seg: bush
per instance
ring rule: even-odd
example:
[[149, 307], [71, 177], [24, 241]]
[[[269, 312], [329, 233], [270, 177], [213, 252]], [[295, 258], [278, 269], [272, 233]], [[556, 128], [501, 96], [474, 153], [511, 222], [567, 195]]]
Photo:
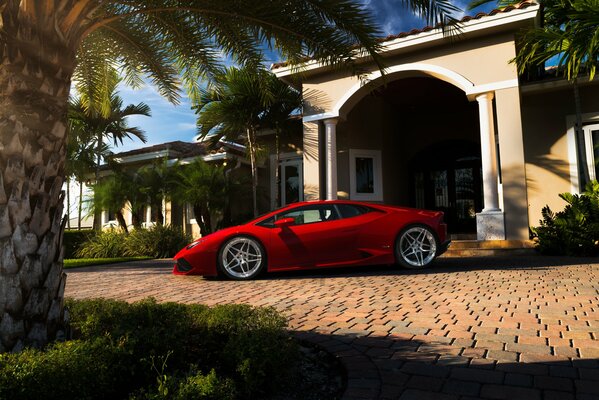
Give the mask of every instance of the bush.
[[77, 258], [115, 258], [124, 256], [126, 234], [120, 230], [113, 229], [99, 231], [88, 238], [78, 249], [75, 254]]
[[60, 399], [93, 399], [122, 398], [131, 390], [128, 369], [130, 358], [122, 344], [112, 342], [107, 338], [98, 337], [87, 341], [76, 340], [63, 343], [58, 343], [44, 351], [28, 349], [16, 354], [0, 354], [0, 400]]
[[154, 258], [168, 258], [173, 256], [181, 249], [192, 241], [191, 236], [184, 234], [180, 228], [175, 227], [168, 225], [162, 225], [158, 224], [148, 229], [140, 229], [132, 230], [126, 238], [124, 256], [146, 256]]
[[63, 235], [64, 257], [65, 259], [69, 259], [74, 258], [77, 250], [81, 245], [83, 243], [88, 240], [90, 236], [94, 235], [95, 231], [88, 229], [86, 230], [65, 230]]
[[[186, 399], [194, 393], [205, 393], [204, 398], [259, 398], [274, 391], [286, 382], [294, 371], [294, 362], [299, 358], [297, 346], [285, 329], [287, 324], [286, 319], [272, 308], [254, 308], [247, 305], [224, 305], [211, 308], [201, 305], [185, 305], [174, 303], [157, 304], [154, 300], [150, 299], [132, 304], [109, 300], [68, 301], [73, 334], [76, 339], [87, 341], [100, 337], [106, 338], [115, 343], [123, 342], [123, 348], [133, 361], [127, 365], [130, 380], [143, 390], [136, 395], [138, 399], [182, 398]], [[178, 393], [176, 397], [162, 396], [165, 391], [171, 394]]]
[[136, 257], [166, 258], [174, 256], [178, 251], [186, 245], [191, 242], [191, 237], [185, 234], [179, 229], [175, 227], [167, 225], [156, 225], [148, 229], [137, 229], [133, 230], [128, 234], [116, 229], [105, 230], [98, 232], [94, 235], [89, 237], [79, 248], [75, 255], [79, 258], [103, 258]]
[[542, 210], [542, 219], [539, 227], [532, 228], [533, 236], [538, 237], [538, 248], [542, 254], [557, 255], [584, 256], [596, 256], [599, 252], [599, 184], [596, 180], [587, 185], [585, 192], [579, 195], [567, 193], [559, 194], [567, 203], [563, 211], [555, 213], [546, 205]]

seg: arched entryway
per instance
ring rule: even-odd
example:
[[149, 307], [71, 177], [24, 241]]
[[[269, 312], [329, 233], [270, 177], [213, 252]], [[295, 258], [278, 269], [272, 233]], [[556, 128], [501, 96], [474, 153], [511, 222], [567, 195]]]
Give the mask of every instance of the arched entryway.
[[[403, 77], [380, 87], [358, 101], [337, 125], [338, 192], [355, 200], [380, 201], [391, 204], [439, 210], [446, 212], [450, 233], [476, 234], [476, 216], [483, 208], [483, 196], [479, 110], [478, 103], [470, 101], [463, 90], [445, 81], [422, 74], [415, 76]], [[361, 187], [366, 188], [363, 192], [358, 192]]]

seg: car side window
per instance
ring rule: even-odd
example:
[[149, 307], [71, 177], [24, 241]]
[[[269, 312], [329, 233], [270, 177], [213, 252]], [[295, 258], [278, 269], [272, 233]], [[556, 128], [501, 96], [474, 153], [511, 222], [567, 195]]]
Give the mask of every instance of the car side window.
[[365, 214], [371, 211], [368, 207], [350, 204], [336, 204], [342, 219], [343, 218], [350, 218]]
[[339, 219], [337, 212], [333, 205], [315, 205], [311, 206], [305, 206], [290, 210], [284, 212], [276, 215], [276, 219], [290, 218], [294, 218], [295, 222], [295, 225], [300, 225], [313, 223], [330, 221]]

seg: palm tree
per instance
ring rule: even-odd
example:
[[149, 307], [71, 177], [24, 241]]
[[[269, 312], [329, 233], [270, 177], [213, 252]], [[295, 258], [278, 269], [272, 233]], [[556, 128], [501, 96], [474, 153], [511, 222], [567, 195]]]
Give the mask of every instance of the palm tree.
[[169, 198], [171, 193], [176, 174], [177, 168], [173, 166], [169, 166], [167, 160], [162, 160], [141, 168], [138, 172], [140, 183], [140, 190], [142, 194], [146, 196], [146, 202], [151, 208], [154, 219], [158, 224], [164, 224], [164, 216], [162, 210], [163, 201]]
[[275, 152], [276, 156], [275, 179], [276, 188], [275, 193], [275, 205], [280, 207], [280, 189], [281, 185], [280, 178], [280, 144], [281, 140], [285, 135], [295, 131], [301, 131], [301, 120], [292, 118], [294, 114], [299, 115], [302, 104], [302, 96], [301, 92], [288, 85], [272, 74], [266, 74], [267, 90], [271, 93], [273, 101], [269, 103], [262, 119], [263, 125], [274, 130], [275, 134]]
[[[69, 123], [69, 132], [67, 148], [67, 158], [65, 166], [65, 173], [67, 181], [67, 207], [70, 208], [69, 185], [71, 178], [75, 178], [79, 185], [78, 218], [78, 224], [77, 228], [81, 230], [81, 225], [83, 205], [83, 183], [94, 170], [96, 164], [95, 159], [95, 155], [98, 150], [95, 145], [96, 137], [93, 132], [84, 129], [80, 129], [81, 125]], [[102, 157], [107, 157], [110, 153], [108, 146], [105, 144], [100, 149]], [[68, 209], [67, 213], [70, 223], [70, 209]]]
[[197, 122], [199, 138], [203, 139], [209, 136], [212, 143], [217, 143], [224, 138], [233, 141], [237, 140], [242, 133], [245, 137], [251, 168], [254, 217], [258, 217], [257, 196], [258, 177], [257, 170], [257, 149], [256, 135], [268, 106], [274, 101], [272, 93], [267, 89], [266, 82], [267, 71], [248, 67], [240, 68], [230, 67], [222, 74], [215, 77], [213, 83], [204, 90], [197, 110], [199, 114]]
[[[541, 26], [528, 28], [518, 39], [517, 56], [511, 61], [517, 64], [520, 75], [534, 69], [544, 68], [546, 62], [550, 60], [556, 61], [559, 72], [572, 83], [576, 113], [577, 157], [579, 161], [579, 187], [584, 188], [590, 178], [587, 166], [582, 119], [582, 110], [578, 83], [579, 75], [588, 74], [589, 80], [593, 80], [599, 60], [599, 3], [595, 0], [540, 0], [543, 18]], [[471, 8], [484, 4], [491, 0], [482, 0], [471, 3]], [[503, 6], [519, 3], [519, 1], [509, 0], [499, 2]]]
[[[134, 136], [144, 143], [147, 141], [145, 134], [140, 128], [128, 126], [127, 117], [136, 115], [151, 116], [150, 108], [142, 102], [136, 105], [130, 104], [123, 108], [123, 101], [116, 91], [117, 86], [120, 80], [113, 76], [110, 81], [107, 90], [109, 94], [108, 101], [108, 109], [103, 111], [102, 107], [85, 94], [70, 102], [69, 107], [69, 124], [81, 131], [86, 131], [93, 135], [95, 142], [95, 182], [99, 182], [100, 167], [103, 157], [102, 153], [107, 140], [111, 140], [114, 146], [122, 145], [126, 137], [132, 140]], [[94, 228], [99, 230], [99, 214], [94, 214]]]
[[176, 196], [179, 200], [190, 204], [196, 221], [200, 229], [202, 237], [212, 232], [213, 226], [212, 217], [219, 211], [224, 211], [226, 199], [227, 177], [223, 166], [210, 165], [198, 158], [192, 163], [188, 165], [173, 167], [176, 171], [173, 181], [174, 186], [173, 190]]
[[[243, 0], [221, 1], [191, 0], [0, 0], [0, 143], [3, 149], [0, 155], [0, 237], [5, 243], [0, 252], [2, 261], [0, 300], [0, 352], [18, 349], [26, 345], [40, 346], [55, 338], [62, 323], [62, 309], [65, 278], [59, 251], [61, 240], [64, 169], [67, 139], [67, 108], [71, 81], [75, 81], [79, 94], [84, 94], [108, 116], [109, 93], [106, 89], [115, 70], [121, 70], [127, 85], [141, 85], [141, 77], [148, 75], [161, 94], [174, 103], [178, 102], [181, 83], [185, 86], [192, 100], [197, 101], [202, 79], [220, 71], [223, 61], [221, 54], [232, 55], [237, 63], [257, 65], [263, 61], [263, 44], [276, 48], [294, 66], [308, 56], [327, 64], [333, 64], [359, 71], [354, 56], [360, 54], [372, 57], [380, 68], [378, 32], [371, 16], [354, 0]], [[434, 13], [441, 11], [437, 5], [450, 1], [410, 0], [411, 4], [422, 4], [419, 10]], [[31, 262], [39, 262], [41, 267], [30, 268]], [[26, 266], [29, 272], [19, 273]]]

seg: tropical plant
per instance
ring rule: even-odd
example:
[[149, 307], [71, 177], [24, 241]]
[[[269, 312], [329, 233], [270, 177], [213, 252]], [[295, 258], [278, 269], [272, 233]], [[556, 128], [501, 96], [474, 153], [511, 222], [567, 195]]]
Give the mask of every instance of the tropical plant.
[[[151, 116], [150, 108], [145, 103], [131, 104], [123, 108], [123, 101], [116, 91], [119, 80], [115, 71], [109, 80], [106, 90], [108, 94], [107, 110], [99, 109], [92, 100], [87, 97], [88, 93], [84, 92], [77, 98], [71, 101], [69, 105], [69, 124], [72, 130], [85, 133], [94, 144], [95, 172], [95, 184], [99, 182], [100, 166], [108, 151], [107, 140], [111, 140], [114, 146], [122, 145], [126, 138], [131, 139], [135, 137], [145, 143], [147, 139], [144, 132], [139, 127], [129, 127], [127, 117], [138, 115]], [[96, 212], [94, 216], [94, 229], [100, 229], [100, 215]]]
[[275, 203], [276, 207], [281, 206], [280, 201], [281, 195], [280, 191], [281, 185], [280, 178], [280, 164], [281, 140], [293, 133], [302, 129], [301, 119], [293, 117], [295, 113], [298, 117], [302, 104], [302, 93], [279, 79], [273, 74], [266, 74], [267, 89], [272, 95], [272, 100], [268, 105], [262, 119], [262, 126], [273, 129], [275, 133], [275, 152], [276, 156], [275, 181], [276, 186], [275, 197]]
[[163, 201], [169, 198], [172, 190], [177, 168], [169, 165], [167, 160], [164, 159], [143, 167], [137, 171], [139, 179], [139, 190], [146, 198], [147, 205], [151, 208], [153, 216], [152, 220], [160, 224], [164, 223], [164, 216], [162, 210]]
[[213, 143], [217, 143], [224, 138], [231, 141], [237, 141], [242, 134], [246, 143], [251, 167], [253, 202], [253, 212], [255, 218], [259, 214], [257, 197], [258, 175], [257, 167], [260, 148], [257, 142], [257, 133], [259, 129], [269, 127], [275, 130], [277, 153], [279, 153], [279, 139], [284, 127], [289, 125], [289, 116], [301, 106], [301, 94], [284, 83], [278, 80], [275, 75], [265, 70], [248, 67], [242, 68], [230, 67], [223, 74], [216, 76], [212, 84], [202, 91], [202, 96], [197, 110], [198, 116], [198, 134], [201, 139], [209, 138]]
[[126, 236], [124, 247], [124, 256], [146, 256], [154, 258], [167, 258], [172, 257], [181, 249], [191, 242], [191, 236], [182, 232], [182, 228], [169, 225], [158, 224], [146, 229], [135, 229]]
[[128, 233], [128, 227], [123, 212], [126, 208], [130, 211], [132, 216], [132, 225], [137, 228], [141, 227], [142, 216], [144, 208], [147, 204], [147, 197], [142, 191], [142, 183], [140, 175], [133, 171], [122, 170], [113, 164], [113, 174], [101, 180], [93, 186], [94, 192], [93, 200], [91, 206], [95, 215], [104, 210], [108, 210], [113, 211], [120, 227], [125, 233]]
[[[580, 188], [584, 188], [590, 177], [587, 165], [582, 118], [582, 111], [578, 80], [584, 74], [588, 74], [589, 80], [593, 80], [599, 60], [599, 3], [595, 0], [540, 0], [542, 20], [540, 26], [531, 27], [523, 32], [517, 39], [517, 56], [511, 61], [517, 64], [519, 74], [523, 74], [531, 70], [545, 67], [545, 63], [550, 60], [556, 63], [558, 70], [562, 75], [572, 83], [576, 113], [577, 156], [579, 169]], [[505, 6], [519, 3], [521, 0], [501, 0], [498, 4]], [[476, 0], [470, 4], [471, 9], [492, 0]]]
[[581, 256], [594, 256], [599, 254], [599, 183], [595, 179], [587, 184], [586, 190], [581, 194], [564, 193], [559, 195], [567, 204], [563, 211], [555, 213], [546, 205], [542, 210], [542, 220], [540, 220], [540, 226], [532, 229], [534, 236], [538, 238], [538, 248], [543, 254]]
[[198, 158], [189, 165], [178, 166], [175, 179], [173, 180], [174, 186], [173, 190], [175, 197], [181, 201], [191, 205], [195, 220], [199, 227], [202, 235], [206, 235], [212, 232], [215, 225], [213, 220], [218, 214], [222, 214], [227, 203], [227, 177], [224, 166], [214, 165], [210, 165]]
[[[220, 70], [223, 61], [222, 54], [231, 55], [238, 63], [258, 65], [263, 59], [263, 45], [278, 49], [292, 66], [309, 56], [321, 62], [360, 71], [354, 55], [361, 54], [371, 57], [382, 68], [377, 52], [381, 45], [376, 39], [378, 32], [371, 16], [354, 0], [312, 0], [282, 1], [245, 0], [223, 1], [189, 0], [105, 0], [0, 0], [0, 145], [0, 237], [5, 243], [0, 251], [2, 261], [0, 300], [0, 352], [20, 348], [24, 345], [40, 346], [55, 338], [61, 328], [64, 280], [59, 248], [62, 229], [64, 165], [66, 155], [67, 109], [70, 85], [74, 81], [79, 93], [90, 99], [88, 107], [102, 110], [102, 115], [108, 116], [110, 80], [117, 68], [123, 73], [125, 84], [140, 85], [142, 76], [148, 76], [161, 94], [171, 101], [178, 102], [181, 82], [185, 85], [192, 100], [197, 101], [201, 84], [200, 79]], [[409, 4], [420, 4], [420, 10], [432, 13], [439, 11], [438, 5], [449, 1], [410, 0]], [[31, 267], [31, 262], [40, 263], [40, 267]]]

